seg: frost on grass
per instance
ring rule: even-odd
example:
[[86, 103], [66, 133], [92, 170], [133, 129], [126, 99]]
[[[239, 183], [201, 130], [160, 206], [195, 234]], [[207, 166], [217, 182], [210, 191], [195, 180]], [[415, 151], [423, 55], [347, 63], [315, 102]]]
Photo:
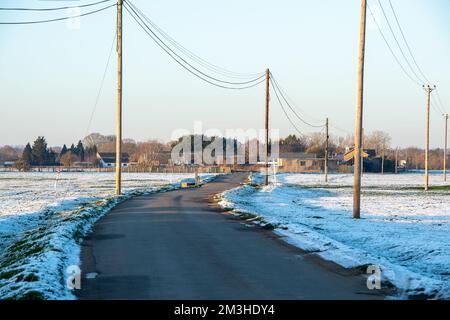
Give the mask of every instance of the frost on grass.
[[[192, 175], [124, 175], [125, 194], [119, 197], [110, 196], [114, 183], [113, 176], [106, 174], [67, 174], [62, 182], [52, 174], [16, 174], [0, 174], [0, 195], [2, 210], [0, 214], [0, 246], [2, 250], [0, 254], [0, 299], [74, 299], [72, 292], [66, 288], [66, 268], [71, 265], [79, 265], [80, 243], [82, 239], [91, 229], [94, 223], [119, 203], [136, 196], [157, 192], [165, 192], [179, 187], [179, 181]], [[204, 181], [212, 180], [213, 174], [202, 177]], [[26, 210], [35, 210], [40, 207], [43, 209], [32, 212]], [[7, 200], [9, 206], [4, 205]]]
[[[363, 220], [352, 220], [352, 175], [332, 174], [328, 184], [323, 183], [323, 175], [313, 174], [285, 174], [278, 177], [278, 184], [263, 188], [249, 185], [224, 193], [221, 204], [229, 210], [233, 209], [240, 214], [244, 213], [262, 217], [265, 222], [276, 227], [275, 232], [282, 236], [288, 242], [309, 252], [316, 253], [347, 268], [358, 268], [365, 271], [363, 266], [372, 265], [380, 265], [385, 283], [393, 283], [398, 289], [397, 298], [450, 298], [450, 189], [443, 183], [441, 175], [431, 175], [431, 182], [435, 187], [428, 194], [422, 191], [423, 174], [384, 175], [386, 176], [365, 174], [363, 178], [362, 211]], [[257, 183], [261, 177], [255, 177]]]

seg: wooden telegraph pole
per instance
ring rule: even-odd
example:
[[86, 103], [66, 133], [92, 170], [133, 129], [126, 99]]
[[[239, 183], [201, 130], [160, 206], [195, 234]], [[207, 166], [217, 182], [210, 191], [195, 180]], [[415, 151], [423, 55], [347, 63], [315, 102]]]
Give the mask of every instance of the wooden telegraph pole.
[[268, 68], [266, 71], [266, 95], [265, 116], [265, 166], [264, 185], [267, 186], [269, 182], [269, 178], [268, 174], [269, 168], [269, 108], [270, 96], [269, 92], [270, 88], [270, 71]]
[[448, 122], [449, 114], [443, 114], [445, 123], [444, 125], [445, 129], [444, 148], [444, 157], [443, 168], [444, 180], [446, 183], [447, 179], [447, 159], [448, 141]]
[[429, 191], [429, 157], [430, 137], [429, 138], [430, 131], [430, 110], [431, 96], [431, 92], [436, 89], [435, 85], [433, 89], [430, 85], [423, 86], [423, 87], [427, 95], [426, 117], [426, 139], [425, 160], [425, 191]]
[[365, 175], [364, 174], [364, 155], [363, 157], [364, 145], [365, 139], [364, 132], [364, 128], [362, 128], [362, 130], [361, 137], [362, 135], [361, 144], [361, 176]]
[[398, 162], [399, 148], [397, 147], [395, 151], [395, 174], [398, 174]]
[[353, 208], [353, 218], [358, 219], [360, 218], [361, 187], [361, 162], [362, 152], [361, 148], [362, 144], [363, 112], [363, 103], [364, 73], [365, 51], [366, 24], [367, 8], [367, 0], [362, 0], [361, 3], [360, 37], [358, 60], [358, 72], [357, 93], [356, 116], [355, 144], [354, 163], [354, 185]]
[[329, 151], [329, 120], [330, 119], [326, 118], [326, 136], [325, 153], [324, 170], [325, 178], [325, 182], [328, 182], [328, 169]]
[[122, 10], [123, 0], [118, 0], [117, 5], [117, 41], [118, 63], [118, 72], [117, 87], [118, 91], [117, 100], [117, 113], [116, 136], [116, 195], [121, 195], [121, 170], [122, 140]]

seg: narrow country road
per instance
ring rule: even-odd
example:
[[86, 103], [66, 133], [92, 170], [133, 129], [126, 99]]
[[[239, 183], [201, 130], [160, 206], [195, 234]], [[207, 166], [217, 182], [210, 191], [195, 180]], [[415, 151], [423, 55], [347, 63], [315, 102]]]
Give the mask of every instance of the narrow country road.
[[81, 299], [186, 299], [192, 300], [290, 299], [384, 299], [380, 293], [370, 292], [366, 287], [366, 280], [362, 275], [344, 269], [291, 246], [281, 240], [272, 232], [247, 224], [233, 216], [224, 214], [211, 200], [214, 195], [240, 185], [246, 178], [246, 174], [235, 174], [221, 177], [199, 189], [187, 189], [136, 198], [119, 205], [97, 223], [92, 234], [83, 243], [81, 256], [83, 277], [81, 290], [77, 296]]

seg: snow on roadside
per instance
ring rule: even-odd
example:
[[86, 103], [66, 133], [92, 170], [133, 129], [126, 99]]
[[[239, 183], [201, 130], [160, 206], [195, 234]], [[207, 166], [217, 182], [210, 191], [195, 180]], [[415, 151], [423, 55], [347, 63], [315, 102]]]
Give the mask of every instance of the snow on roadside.
[[[241, 212], [252, 213], [263, 217], [266, 222], [278, 227], [275, 231], [287, 241], [307, 251], [316, 253], [347, 268], [353, 268], [368, 265], [377, 265], [381, 267], [383, 277], [399, 289], [398, 298], [413, 297], [450, 298], [450, 190], [438, 189], [425, 194], [420, 188], [424, 175], [416, 174], [388, 175], [383, 176], [366, 174], [363, 179], [363, 192], [362, 219], [358, 221], [351, 218], [352, 193], [350, 175], [331, 175], [330, 185], [323, 184], [323, 175], [286, 174], [278, 177], [279, 184], [266, 188], [260, 188], [249, 185], [226, 192], [223, 196], [222, 206]], [[442, 185], [440, 176], [432, 175], [432, 182]]]
[[[114, 177], [109, 174], [66, 174], [56, 183], [55, 174], [32, 173], [24, 174], [0, 174], [0, 241], [2, 248], [0, 255], [0, 299], [75, 299], [72, 293], [66, 286], [66, 268], [71, 265], [79, 265], [80, 242], [96, 221], [118, 204], [133, 197], [156, 192], [164, 192], [179, 188], [181, 179], [192, 177], [192, 174], [162, 175], [124, 175], [124, 195], [117, 197], [112, 196]], [[201, 176], [203, 182], [213, 179], [215, 175]], [[60, 190], [55, 191], [59, 186]], [[65, 183], [60, 182], [65, 179]]]

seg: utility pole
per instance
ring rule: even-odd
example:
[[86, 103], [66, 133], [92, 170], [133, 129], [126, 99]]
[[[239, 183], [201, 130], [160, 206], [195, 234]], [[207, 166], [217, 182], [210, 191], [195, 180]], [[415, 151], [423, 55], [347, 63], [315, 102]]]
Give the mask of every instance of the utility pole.
[[121, 195], [121, 169], [122, 141], [122, 10], [123, 0], [117, 0], [117, 41], [118, 63], [118, 71], [117, 88], [118, 92], [117, 99], [117, 113], [116, 136], [116, 195]]
[[361, 0], [360, 38], [358, 57], [358, 72], [357, 93], [356, 116], [355, 144], [354, 165], [354, 184], [353, 207], [353, 218], [358, 219], [360, 218], [361, 197], [361, 166], [362, 162], [361, 160], [362, 152], [361, 147], [362, 143], [363, 113], [363, 105], [364, 97], [363, 93], [364, 83], [364, 73], [365, 51], [366, 24], [367, 8], [367, 0]]
[[445, 130], [444, 149], [444, 159], [443, 166], [444, 178], [444, 182], [448, 181], [447, 180], [447, 159], [448, 141], [448, 122], [449, 114], [444, 114], [445, 126], [444, 124]]
[[324, 170], [325, 178], [325, 182], [328, 182], [328, 168], [329, 150], [329, 120], [330, 119], [326, 118], [326, 136], [325, 153]]
[[430, 132], [430, 111], [431, 95], [432, 91], [436, 89], [435, 85], [433, 89], [430, 85], [423, 86], [423, 87], [427, 95], [426, 117], [426, 139], [425, 160], [425, 191], [429, 191], [429, 154], [430, 140], [429, 136]]
[[397, 147], [395, 151], [395, 174], [398, 174], [398, 158], [399, 148]]
[[269, 112], [270, 92], [269, 94], [270, 86], [270, 71], [268, 68], [266, 71], [266, 95], [265, 116], [265, 168], [264, 185], [267, 186], [269, 182], [268, 170], [269, 168], [269, 116]]
[[361, 147], [361, 176], [364, 176], [364, 159], [363, 155], [365, 139], [364, 132], [364, 128], [362, 128], [362, 132], [361, 136], [362, 134]]
[[382, 157], [381, 170], [381, 174], [384, 175], [384, 170], [385, 154], [385, 147], [383, 144]]

